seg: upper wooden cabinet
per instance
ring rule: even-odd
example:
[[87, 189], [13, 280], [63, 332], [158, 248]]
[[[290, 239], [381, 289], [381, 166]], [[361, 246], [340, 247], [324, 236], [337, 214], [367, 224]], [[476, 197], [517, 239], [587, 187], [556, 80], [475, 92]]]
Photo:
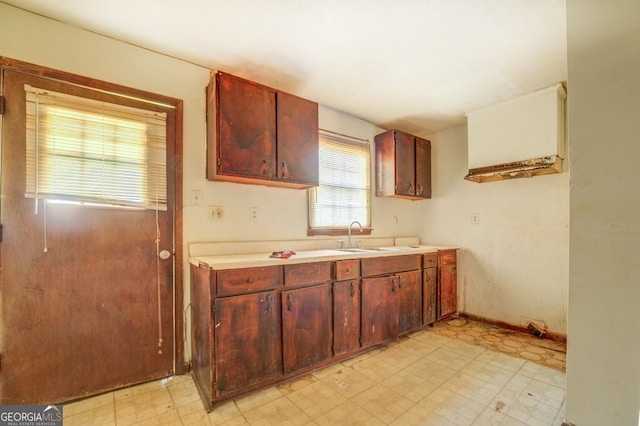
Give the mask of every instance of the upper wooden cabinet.
[[217, 71], [207, 86], [207, 179], [298, 188], [305, 188], [318, 185], [318, 106], [314, 102], [261, 85], [257, 83]]
[[431, 198], [431, 148], [430, 141], [393, 129], [380, 134], [375, 137], [376, 164], [376, 195], [398, 197], [415, 200]]

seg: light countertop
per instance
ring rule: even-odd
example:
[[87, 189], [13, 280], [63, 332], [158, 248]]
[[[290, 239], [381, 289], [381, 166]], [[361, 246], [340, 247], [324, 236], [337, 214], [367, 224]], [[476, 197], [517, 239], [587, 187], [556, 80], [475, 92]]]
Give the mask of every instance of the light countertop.
[[304, 263], [319, 261], [330, 261], [376, 257], [396, 256], [410, 254], [422, 254], [447, 249], [457, 249], [458, 247], [446, 246], [410, 245], [405, 246], [391, 246], [372, 248], [363, 248], [346, 251], [348, 249], [323, 249], [298, 251], [288, 259], [280, 258], [270, 258], [271, 252], [265, 253], [234, 254], [230, 255], [192, 256], [189, 260], [191, 264], [218, 270], [238, 268], [280, 265]]

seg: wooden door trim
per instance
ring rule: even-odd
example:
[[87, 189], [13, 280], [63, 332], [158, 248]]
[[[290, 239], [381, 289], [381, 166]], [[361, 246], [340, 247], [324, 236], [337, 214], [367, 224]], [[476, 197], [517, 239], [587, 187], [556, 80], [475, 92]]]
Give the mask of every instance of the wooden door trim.
[[150, 100], [171, 106], [175, 109], [175, 128], [174, 189], [174, 204], [173, 208], [174, 224], [174, 337], [174, 371], [176, 375], [184, 374], [186, 369], [184, 358], [184, 326], [183, 307], [184, 299], [183, 268], [183, 217], [182, 213], [183, 195], [182, 183], [183, 179], [183, 100], [125, 86], [25, 62], [0, 56], [0, 69], [6, 69], [87, 87], [87, 88], [101, 90], [118, 94], [124, 94], [142, 99]]

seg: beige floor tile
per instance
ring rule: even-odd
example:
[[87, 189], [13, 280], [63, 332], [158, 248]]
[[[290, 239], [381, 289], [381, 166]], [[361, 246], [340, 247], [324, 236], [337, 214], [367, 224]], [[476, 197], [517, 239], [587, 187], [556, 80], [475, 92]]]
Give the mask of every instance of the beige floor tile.
[[318, 378], [310, 373], [306, 375], [291, 381], [288, 381], [276, 386], [283, 395], [287, 395], [299, 389], [301, 389], [315, 382]]
[[396, 420], [390, 423], [390, 425], [397, 426], [448, 426], [458, 426], [449, 420], [419, 405], [416, 405], [405, 412]]
[[228, 401], [215, 406], [214, 408], [208, 415], [211, 425], [218, 425], [232, 420], [242, 416], [239, 410], [234, 401]]
[[352, 401], [368, 412], [374, 415], [386, 424], [390, 423], [402, 415], [406, 411], [415, 405], [415, 403], [402, 395], [382, 385], [377, 385], [354, 397]]
[[267, 404], [272, 403], [277, 400], [284, 397], [276, 387], [271, 387], [266, 389], [235, 399], [236, 404], [241, 413], [244, 414], [261, 406]]
[[416, 403], [423, 399], [436, 389], [439, 386], [406, 369], [390, 377], [382, 383], [384, 386], [402, 395], [413, 402]]
[[485, 426], [489, 425], [494, 426], [527, 426], [525, 423], [521, 422], [491, 408], [486, 408], [481, 414], [473, 423], [474, 426]]
[[218, 426], [287, 424], [292, 425], [384, 425], [495, 425], [560, 426], [564, 420], [566, 377], [564, 373], [566, 358], [563, 344], [481, 325], [460, 319], [451, 325], [440, 325], [408, 335], [389, 345], [361, 354], [356, 357], [313, 372], [295, 380], [219, 404], [209, 413], [205, 410], [192, 378], [188, 375], [174, 377], [127, 388], [65, 405], [63, 410], [65, 426], [85, 425], [214, 425]]
[[346, 397], [340, 393], [333, 387], [322, 381], [318, 381], [306, 387], [287, 395], [287, 398], [303, 411], [307, 415], [311, 418], [314, 419], [342, 404], [347, 401]]
[[401, 368], [381, 358], [381, 357], [377, 355], [368, 358], [357, 363], [353, 364], [353, 369], [359, 373], [377, 382], [382, 382], [387, 378], [398, 372]]
[[261, 406], [244, 414], [245, 419], [251, 424], [274, 425], [285, 425], [289, 426], [304, 425], [310, 424], [314, 421], [292, 402], [288, 398], [284, 397], [272, 402]]
[[373, 426], [386, 425], [384, 423], [352, 401], [346, 401], [345, 403], [338, 406], [316, 419], [315, 422], [319, 425], [339, 425], [362, 426]]
[[334, 391], [348, 400], [356, 396], [370, 388], [376, 385], [377, 382], [361, 373], [350, 367], [345, 367], [327, 376], [323, 377], [320, 381], [326, 384]]

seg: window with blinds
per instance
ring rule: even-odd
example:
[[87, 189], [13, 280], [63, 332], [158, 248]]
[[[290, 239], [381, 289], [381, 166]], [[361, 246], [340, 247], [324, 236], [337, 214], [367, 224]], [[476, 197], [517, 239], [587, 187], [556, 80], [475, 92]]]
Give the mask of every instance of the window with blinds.
[[366, 141], [324, 131], [320, 131], [319, 138], [319, 186], [309, 189], [309, 235], [320, 234], [331, 234], [337, 230], [346, 230], [350, 223], [357, 219], [365, 228], [371, 228], [370, 213], [370, 144]]
[[167, 210], [166, 163], [166, 114], [39, 89], [26, 85], [26, 196], [38, 199], [70, 201], [79, 204], [121, 206]]

